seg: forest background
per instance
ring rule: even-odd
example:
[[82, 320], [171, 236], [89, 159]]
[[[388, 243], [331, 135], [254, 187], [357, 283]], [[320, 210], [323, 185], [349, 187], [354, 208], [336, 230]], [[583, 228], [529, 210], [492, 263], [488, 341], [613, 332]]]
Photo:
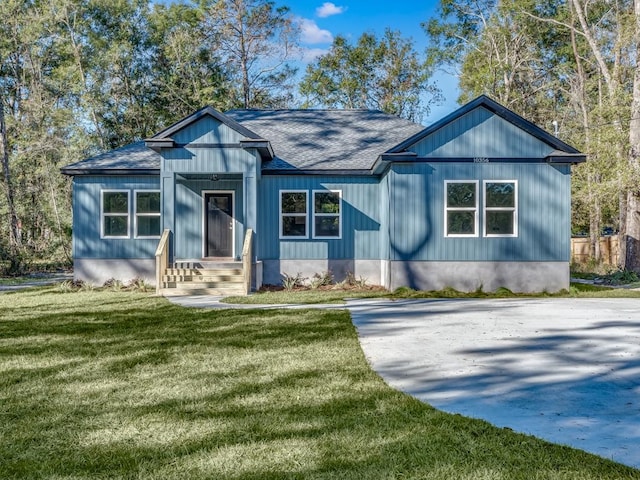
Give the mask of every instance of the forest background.
[[356, 39], [337, 35], [328, 51], [312, 59], [301, 71], [300, 24], [286, 5], [263, 0], [209, 0], [156, 3], [142, 0], [5, 0], [0, 3], [0, 160], [3, 168], [0, 183], [0, 273], [17, 274], [44, 260], [55, 265], [71, 264], [71, 180], [59, 173], [62, 166], [147, 137], [207, 104], [221, 111], [237, 108], [375, 108], [418, 122], [444, 97], [432, 79], [439, 69], [459, 78], [460, 104], [484, 93], [538, 125], [554, 125], [559, 138], [588, 154], [588, 162], [573, 168], [572, 233], [590, 235], [592, 258], [600, 260], [598, 237], [604, 232], [620, 232], [620, 267], [640, 273], [640, 0], [440, 0], [438, 16], [421, 21], [428, 48], [418, 52], [413, 39], [389, 28], [381, 35], [366, 32]]

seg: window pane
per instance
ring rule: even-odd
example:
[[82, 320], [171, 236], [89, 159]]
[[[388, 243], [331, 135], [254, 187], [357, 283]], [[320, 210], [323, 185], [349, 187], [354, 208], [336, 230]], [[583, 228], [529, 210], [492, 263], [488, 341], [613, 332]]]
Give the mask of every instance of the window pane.
[[137, 218], [137, 236], [160, 236], [160, 216], [141, 216]]
[[476, 183], [447, 183], [447, 207], [472, 208], [476, 206]]
[[128, 234], [127, 228], [128, 220], [128, 216], [105, 216], [104, 219], [104, 236], [127, 236]]
[[449, 211], [447, 214], [447, 235], [473, 235], [475, 232], [475, 212], [471, 211]]
[[515, 207], [515, 183], [486, 183], [486, 207], [490, 208], [493, 207]]
[[315, 236], [324, 237], [338, 237], [340, 233], [339, 220], [339, 216], [325, 216], [321, 217], [315, 217]]
[[282, 196], [282, 213], [306, 213], [306, 192], [286, 192], [281, 194]]
[[486, 233], [489, 235], [514, 235], [514, 211], [486, 211]]
[[160, 192], [136, 192], [136, 213], [160, 213]]
[[282, 220], [282, 236], [306, 236], [306, 216], [291, 216], [283, 215]]
[[314, 192], [314, 213], [339, 213], [340, 203], [340, 197], [338, 192]]
[[128, 196], [127, 192], [103, 192], [103, 208], [104, 213], [128, 213]]

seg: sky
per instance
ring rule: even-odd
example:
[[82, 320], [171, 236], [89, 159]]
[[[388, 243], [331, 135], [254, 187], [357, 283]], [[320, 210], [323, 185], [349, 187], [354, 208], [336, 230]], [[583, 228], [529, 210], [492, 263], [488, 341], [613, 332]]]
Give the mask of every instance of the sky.
[[[307, 61], [327, 51], [336, 35], [341, 35], [355, 42], [363, 32], [373, 32], [380, 37], [387, 28], [400, 31], [403, 37], [411, 37], [417, 51], [422, 53], [427, 46], [427, 37], [419, 24], [436, 15], [438, 0], [384, 0], [338, 0], [334, 2], [326, 2], [322, 0], [283, 0], [275, 2], [279, 5], [285, 5], [289, 7], [293, 16], [299, 21], [302, 36], [301, 41]], [[423, 119], [423, 123], [428, 124], [435, 122], [458, 107], [456, 100], [458, 96], [457, 79], [443, 72], [439, 72], [432, 78], [443, 92], [445, 99], [442, 105], [432, 106], [430, 114]]]

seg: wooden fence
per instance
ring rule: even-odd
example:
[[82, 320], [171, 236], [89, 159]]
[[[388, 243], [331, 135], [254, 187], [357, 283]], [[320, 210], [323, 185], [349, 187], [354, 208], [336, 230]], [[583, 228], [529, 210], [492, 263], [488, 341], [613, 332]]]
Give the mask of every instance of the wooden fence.
[[[600, 237], [599, 243], [601, 251], [602, 263], [612, 265], [618, 265], [619, 261], [619, 237], [616, 235]], [[590, 251], [590, 237], [575, 237], [571, 239], [571, 254], [572, 262], [577, 263], [585, 263], [591, 258]]]

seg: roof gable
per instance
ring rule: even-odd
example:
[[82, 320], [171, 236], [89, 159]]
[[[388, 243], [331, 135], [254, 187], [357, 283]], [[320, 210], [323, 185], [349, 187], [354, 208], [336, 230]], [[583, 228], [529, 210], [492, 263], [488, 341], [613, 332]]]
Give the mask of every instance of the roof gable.
[[258, 135], [229, 117], [209, 106], [207, 106], [158, 133], [144, 142], [149, 142], [167, 140], [179, 136], [188, 138], [194, 134], [193, 130], [203, 133], [197, 126], [198, 124], [208, 126], [217, 129], [222, 124], [234, 131], [241, 137], [249, 139], [261, 139]]
[[512, 158], [563, 158], [574, 162], [583, 161], [586, 157], [569, 145], [489, 98], [483, 95], [474, 100], [391, 149], [388, 153], [414, 152], [420, 157], [459, 158], [463, 157]]

